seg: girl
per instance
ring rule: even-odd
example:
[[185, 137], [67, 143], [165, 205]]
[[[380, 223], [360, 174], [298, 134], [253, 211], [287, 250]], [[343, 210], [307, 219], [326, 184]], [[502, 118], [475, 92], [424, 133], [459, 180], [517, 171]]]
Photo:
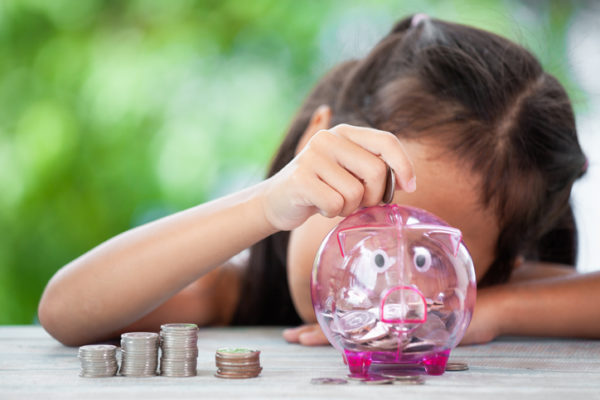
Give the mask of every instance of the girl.
[[[476, 29], [418, 15], [403, 20], [363, 59], [342, 63], [327, 74], [306, 99], [272, 164], [268, 179], [250, 188], [122, 233], [66, 265], [51, 279], [40, 301], [39, 318], [46, 330], [65, 345], [77, 345], [112, 338], [125, 331], [158, 330], [161, 323], [186, 321], [206, 325], [241, 324], [306, 325], [283, 332], [287, 340], [304, 344], [327, 343], [315, 322], [310, 297], [310, 271], [317, 248], [328, 231], [344, 217], [361, 207], [379, 204], [384, 190], [386, 163], [394, 170], [397, 186], [393, 202], [427, 209], [461, 230], [474, 260], [479, 289], [474, 317], [462, 343], [486, 342], [502, 334], [600, 337], [600, 307], [588, 307], [600, 294], [600, 274], [579, 275], [566, 266], [575, 263], [576, 231], [569, 200], [572, 183], [585, 172], [587, 163], [577, 139], [572, 108], [563, 88], [528, 51], [498, 36]], [[250, 246], [250, 258], [231, 258]]]

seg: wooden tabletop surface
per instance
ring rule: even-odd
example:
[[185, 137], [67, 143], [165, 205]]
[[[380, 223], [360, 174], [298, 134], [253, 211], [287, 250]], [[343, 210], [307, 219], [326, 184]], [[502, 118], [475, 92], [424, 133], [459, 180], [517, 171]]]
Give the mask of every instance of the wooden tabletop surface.
[[[306, 347], [288, 344], [281, 338], [281, 328], [217, 328], [201, 329], [199, 333], [198, 376], [189, 378], [169, 378], [160, 376], [148, 378], [111, 377], [107, 378], [82, 378], [78, 376], [80, 366], [76, 348], [65, 347], [53, 339], [40, 326], [1, 326], [0, 331], [0, 399], [60, 398], [95, 399], [216, 399], [287, 398], [358, 399], [379, 400], [383, 396], [405, 399], [518, 399], [600, 399], [600, 341], [514, 338], [501, 339], [485, 345], [460, 347], [452, 351], [451, 361], [467, 362], [471, 369], [461, 372], [447, 372], [441, 376], [427, 377], [425, 384], [419, 386], [395, 385], [367, 385], [352, 381], [344, 385], [315, 385], [310, 383], [312, 378], [321, 377], [345, 378], [348, 373], [340, 354], [331, 347]], [[225, 380], [214, 377], [215, 368], [214, 355], [216, 348], [225, 346], [244, 346], [261, 350], [262, 374], [257, 378], [242, 380]]]

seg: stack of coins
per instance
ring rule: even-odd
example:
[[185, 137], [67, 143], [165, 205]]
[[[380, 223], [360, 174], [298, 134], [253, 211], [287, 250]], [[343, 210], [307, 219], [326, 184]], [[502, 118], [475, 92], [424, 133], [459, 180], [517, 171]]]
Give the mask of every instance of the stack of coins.
[[155, 376], [158, 362], [158, 347], [159, 341], [158, 334], [147, 332], [133, 332], [122, 334], [121, 339], [122, 356], [121, 375], [136, 377], [142, 377]]
[[103, 377], [114, 376], [118, 370], [118, 366], [116, 356], [116, 351], [117, 347], [112, 345], [87, 345], [79, 348], [78, 355], [81, 362], [81, 369], [80, 376], [85, 377]]
[[197, 365], [198, 349], [197, 345], [198, 333], [198, 329], [196, 324], [165, 324], [161, 326], [160, 338], [162, 352], [160, 370], [162, 376], [177, 377], [188, 377], [197, 375]]
[[260, 351], [241, 348], [221, 348], [216, 351], [215, 357], [217, 369], [215, 376], [220, 378], [235, 379], [243, 379], [257, 377], [262, 370], [259, 359]]

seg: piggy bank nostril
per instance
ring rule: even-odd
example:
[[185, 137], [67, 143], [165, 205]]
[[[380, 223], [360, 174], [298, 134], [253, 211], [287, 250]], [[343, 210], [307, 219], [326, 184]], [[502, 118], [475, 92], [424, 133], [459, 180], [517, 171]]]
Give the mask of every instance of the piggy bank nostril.
[[388, 290], [384, 296], [381, 303], [380, 317], [382, 322], [399, 324], [404, 323], [424, 323], [427, 318], [427, 306], [426, 301], [422, 294], [415, 288], [408, 286], [400, 286]]

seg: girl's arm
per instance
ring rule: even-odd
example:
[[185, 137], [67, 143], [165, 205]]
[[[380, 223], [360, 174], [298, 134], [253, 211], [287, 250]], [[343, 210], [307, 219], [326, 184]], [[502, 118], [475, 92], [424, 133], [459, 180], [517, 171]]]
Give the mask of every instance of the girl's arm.
[[[203, 299], [218, 282], [221, 275], [227, 274], [229, 270], [222, 268], [212, 274], [205, 275], [234, 255], [275, 231], [275, 227], [265, 218], [259, 194], [262, 187], [258, 185], [225, 198], [187, 210], [128, 231], [109, 240], [76, 259], [58, 271], [48, 284], [40, 301], [39, 320], [49, 333], [65, 344], [77, 345], [107, 338], [126, 327], [147, 327], [156, 325], [155, 321], [166, 318], [208, 324], [218, 317], [218, 307], [212, 307], [212, 297]], [[154, 310], [146, 319], [139, 320]], [[165, 303], [177, 293], [177, 297]]]
[[544, 263], [528, 263], [515, 272], [515, 277], [507, 284], [478, 290], [475, 314], [462, 343], [479, 343], [489, 341], [500, 335], [513, 335], [600, 338], [600, 309], [597, 305], [600, 301], [600, 272], [577, 274], [572, 268]]
[[328, 130], [309, 132], [312, 137], [297, 156], [276, 175], [253, 187], [221, 199], [169, 216], [118, 235], [81, 256], [58, 271], [48, 284], [42, 296], [38, 312], [40, 321], [49, 333], [65, 344], [76, 345], [108, 338], [126, 329], [149, 329], [166, 320], [190, 321], [203, 325], [227, 320], [222, 315], [230, 313], [239, 293], [239, 279], [225, 267], [217, 268], [234, 255], [276, 231], [294, 229], [317, 212], [327, 217], [346, 216], [360, 207], [378, 204], [383, 194], [387, 164], [394, 170], [398, 186], [413, 192], [415, 188], [412, 165], [397, 137], [390, 133], [368, 128], [339, 125]]

